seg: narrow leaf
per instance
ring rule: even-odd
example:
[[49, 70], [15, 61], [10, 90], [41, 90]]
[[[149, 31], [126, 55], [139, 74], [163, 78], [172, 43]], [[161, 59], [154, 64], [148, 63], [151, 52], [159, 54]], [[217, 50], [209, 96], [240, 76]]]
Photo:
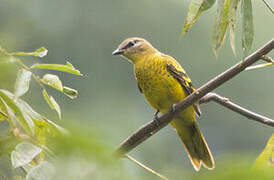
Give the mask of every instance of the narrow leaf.
[[60, 91], [63, 91], [63, 86], [61, 81], [57, 75], [49, 74], [45, 74], [42, 79], [42, 82], [47, 85], [52, 87]]
[[28, 173], [26, 177], [26, 180], [52, 180], [55, 173], [55, 169], [53, 165], [50, 163], [46, 161], [44, 161], [39, 164], [39, 165], [32, 168]]
[[202, 12], [212, 7], [216, 0], [192, 0], [190, 3], [188, 12], [186, 21], [185, 22], [184, 26], [182, 30], [182, 36], [194, 25], [200, 16]]
[[263, 151], [258, 157], [255, 162], [252, 168], [255, 169], [271, 170], [273, 173], [274, 167], [274, 134], [272, 134], [272, 135], [269, 139], [266, 146]]
[[15, 84], [15, 93], [14, 91], [15, 98], [17, 98], [21, 96], [27, 92], [28, 91], [31, 78], [32, 73], [31, 72], [24, 69], [20, 69], [18, 72], [17, 77]]
[[260, 64], [252, 66], [246, 68], [245, 70], [252, 70], [261, 68], [269, 66], [273, 66], [274, 64], [274, 63], [266, 63], [264, 64]]
[[31, 68], [40, 69], [47, 69], [52, 70], [61, 71], [73, 74], [82, 76], [82, 75], [79, 70], [75, 69], [71, 63], [67, 62], [66, 65], [56, 64], [38, 64], [38, 63], [31, 66]]
[[32, 135], [34, 132], [34, 124], [32, 120], [26, 112], [20, 109], [17, 100], [19, 99], [15, 99], [13, 94], [8, 91], [1, 89], [0, 90], [0, 106], [3, 111], [5, 108], [5, 113], [8, 115], [9, 119], [14, 127], [19, 127], [19, 128], [23, 127], [25, 131]]
[[33, 160], [36, 156], [42, 152], [41, 148], [40, 148], [36, 146], [31, 143], [27, 142], [23, 142], [19, 144], [18, 144], [15, 149], [11, 154], [11, 158], [12, 166], [15, 168], [22, 166], [28, 163]]
[[47, 55], [48, 51], [46, 48], [42, 47], [38, 49], [33, 52], [14, 52], [9, 54], [13, 55], [24, 56], [28, 56], [41, 57], [41, 58]]
[[32, 119], [37, 119], [35, 120], [43, 121], [45, 117], [44, 117], [37, 112], [31, 108], [29, 104], [21, 99], [18, 99], [17, 102], [18, 102], [18, 106], [21, 110], [22, 111], [26, 112]]
[[235, 39], [235, 34], [236, 18], [238, 5], [240, 1], [241, 0], [231, 0], [230, 4], [229, 19], [230, 35], [230, 43], [234, 56], [236, 56]]
[[242, 47], [244, 55], [245, 58], [247, 56], [249, 51], [251, 48], [253, 41], [254, 35], [253, 18], [252, 5], [251, 0], [242, 0], [241, 12], [242, 14]]
[[78, 91], [74, 89], [64, 86], [63, 89], [63, 93], [72, 99], [73, 99], [77, 98], [78, 94]]
[[8, 115], [5, 113], [0, 109], [0, 121], [3, 120], [7, 120], [8, 119]]
[[48, 95], [47, 91], [44, 89], [42, 93], [43, 93], [44, 98], [48, 104], [50, 108], [54, 110], [58, 113], [59, 119], [61, 119], [61, 111], [60, 107], [53, 97]]
[[215, 54], [216, 57], [218, 57], [218, 53], [219, 49], [223, 43], [225, 38], [225, 36], [229, 21], [229, 10], [230, 0], [219, 0], [217, 4], [217, 14], [216, 21], [214, 26], [213, 39], [212, 37], [213, 50]]

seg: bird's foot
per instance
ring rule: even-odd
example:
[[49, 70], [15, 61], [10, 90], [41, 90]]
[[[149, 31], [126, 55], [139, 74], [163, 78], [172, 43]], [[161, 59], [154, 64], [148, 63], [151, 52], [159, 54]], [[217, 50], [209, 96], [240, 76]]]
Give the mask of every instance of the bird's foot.
[[159, 125], [158, 116], [159, 110], [158, 110], [154, 113], [153, 120], [159, 129], [160, 126]]
[[172, 113], [176, 110], [175, 109], [176, 104], [172, 104], [170, 108], [170, 112]]

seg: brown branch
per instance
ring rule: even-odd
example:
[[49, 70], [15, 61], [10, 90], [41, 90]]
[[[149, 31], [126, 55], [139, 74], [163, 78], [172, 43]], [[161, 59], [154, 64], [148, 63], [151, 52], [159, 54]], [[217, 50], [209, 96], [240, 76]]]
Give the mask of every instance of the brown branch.
[[214, 101], [223, 106], [229, 109], [246, 117], [251, 120], [254, 120], [259, 122], [270, 126], [274, 126], [274, 120], [261, 115], [246, 109], [232, 102], [227, 98], [221, 96], [215, 93], [207, 93], [199, 102], [200, 104], [204, 103], [208, 103], [210, 101]]
[[249, 66], [260, 60], [262, 56], [267, 54], [269, 52], [274, 48], [274, 38], [268, 42], [263, 46], [252, 54], [246, 58], [217, 76], [212, 79], [199, 88], [194, 92], [188, 96], [174, 107], [172, 112], [168, 112], [161, 115], [157, 120], [157, 122], [153, 121], [153, 120], [149, 122], [141, 127], [134, 133], [125, 140], [118, 148], [115, 152], [115, 154], [118, 158], [122, 156], [133, 149], [138, 145], [167, 125], [169, 124], [174, 116], [175, 115], [189, 106], [196, 102], [208, 93], [215, 89], [237, 75], [238, 74], [243, 71]]

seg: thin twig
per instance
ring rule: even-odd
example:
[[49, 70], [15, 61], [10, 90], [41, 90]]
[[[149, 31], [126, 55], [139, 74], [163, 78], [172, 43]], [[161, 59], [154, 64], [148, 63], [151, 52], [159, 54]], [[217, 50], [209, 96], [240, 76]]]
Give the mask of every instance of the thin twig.
[[268, 3], [269, 2], [267, 2], [264, 0], [262, 0], [264, 3], [272, 13], [273, 15], [274, 13], [274, 11]]
[[[179, 103], [173, 107], [173, 111], [162, 114], [157, 120], [157, 122], [153, 120], [149, 122], [141, 127], [134, 133], [125, 140], [122, 143], [114, 153], [118, 157], [120, 157], [127, 153], [164, 127], [168, 125], [172, 120], [174, 116], [188, 107], [199, 100], [208, 93], [215, 89], [226, 82], [231, 79], [259, 60], [264, 55], [271, 51], [274, 47], [274, 38], [266, 43], [266, 44], [249, 56], [235, 65], [215, 77], [206, 83]], [[269, 125], [274, 127], [274, 121]]]
[[264, 55], [260, 58], [264, 61], [270, 63], [274, 63], [274, 61], [271, 57]]
[[227, 98], [221, 96], [215, 93], [209, 93], [203, 97], [199, 102], [200, 104], [209, 102], [210, 101], [214, 101], [221, 105], [225, 107], [250, 119], [260, 122], [267, 125], [273, 126], [274, 120], [271, 119], [256, 113], [242, 107], [232, 102]]
[[143, 168], [147, 171], [162, 179], [166, 180], [170, 180], [168, 178], [153, 170], [141, 163], [134, 158], [127, 154], [126, 154], [123, 156], [139, 166]]

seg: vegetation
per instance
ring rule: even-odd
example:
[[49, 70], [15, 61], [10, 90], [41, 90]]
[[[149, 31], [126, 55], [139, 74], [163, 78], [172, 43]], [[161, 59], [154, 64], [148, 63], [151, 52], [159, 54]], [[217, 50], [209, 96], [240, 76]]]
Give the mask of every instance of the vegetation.
[[[149, 179], [157, 177], [152, 173], [144, 177], [132, 176], [132, 172], [123, 164], [127, 159], [121, 162], [111, 156], [114, 150], [100, 130], [96, 127], [86, 127], [77, 122], [64, 119], [66, 125], [60, 125], [61, 121], [54, 121], [49, 118], [46, 109], [41, 113], [35, 110], [44, 103], [56, 113], [55, 119], [62, 119], [62, 108], [52, 94], [64, 94], [63, 98], [75, 99], [78, 95], [78, 90], [65, 86], [59, 75], [67, 74], [83, 77], [82, 73], [68, 61], [64, 64], [39, 63], [35, 60], [48, 56], [48, 50], [42, 47], [32, 52], [11, 52], [0, 46], [0, 64], [1, 68], [0, 83], [0, 179], [9, 180], [38, 180], [61, 179]], [[218, 162], [216, 170], [194, 174], [187, 172], [175, 171], [171, 165], [163, 171], [158, 171], [173, 179], [180, 179], [185, 176], [194, 179], [253, 179], [274, 179], [274, 135], [272, 135], [263, 151], [254, 163], [247, 160], [243, 157], [234, 156], [231, 161]], [[242, 29], [242, 38], [241, 38], [243, 57], [249, 55], [254, 39], [254, 28], [252, 4], [252, 0], [218, 0], [217, 5], [217, 13], [212, 38], [212, 45], [214, 53], [218, 56], [220, 48], [224, 43], [226, 34], [230, 31], [230, 42], [232, 50], [235, 56], [238, 51], [235, 44], [235, 39], [237, 11], [241, 11]], [[216, 4], [216, 0], [191, 0], [188, 13], [182, 32], [183, 37], [190, 30], [204, 12], [210, 9]], [[265, 55], [263, 64], [249, 67], [250, 70], [274, 65], [273, 59]], [[32, 97], [38, 94], [45, 100], [32, 103]], [[38, 85], [39, 89], [31, 86], [32, 83]], [[267, 8], [274, 12], [267, 3]], [[172, 172], [167, 175], [165, 171]], [[110, 132], [113, 134], [118, 132]]]

